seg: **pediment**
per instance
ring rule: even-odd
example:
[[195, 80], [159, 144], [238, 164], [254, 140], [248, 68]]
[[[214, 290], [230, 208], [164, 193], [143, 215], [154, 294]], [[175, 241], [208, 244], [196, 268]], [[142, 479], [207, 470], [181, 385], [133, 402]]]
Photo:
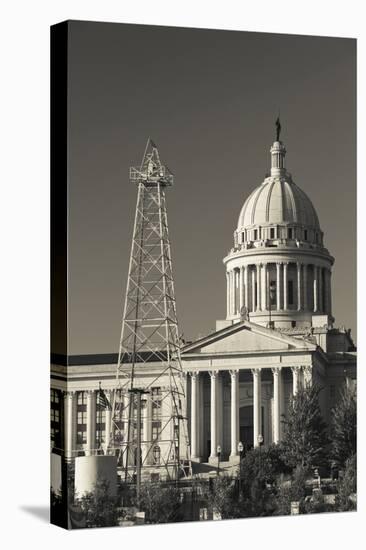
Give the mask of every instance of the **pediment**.
[[315, 350], [316, 346], [308, 341], [283, 334], [278, 331], [261, 326], [248, 321], [244, 321], [222, 329], [186, 346], [182, 351], [183, 355], [194, 353], [211, 354], [271, 351], [301, 350]]

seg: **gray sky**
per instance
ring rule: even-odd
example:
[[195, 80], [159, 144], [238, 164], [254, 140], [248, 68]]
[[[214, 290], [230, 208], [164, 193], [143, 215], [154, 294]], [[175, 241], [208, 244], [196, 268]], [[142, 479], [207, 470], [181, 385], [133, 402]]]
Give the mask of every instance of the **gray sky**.
[[280, 107], [283, 139], [287, 149], [287, 167], [296, 182], [310, 197], [317, 211], [327, 247], [336, 260], [333, 273], [333, 309], [337, 324], [356, 329], [356, 41], [347, 39], [307, 37], [226, 31], [215, 31], [134, 25], [72, 22], [70, 26], [69, 67], [69, 180], [70, 184], [69, 269], [69, 354], [114, 353], [118, 348], [137, 189], [128, 180], [129, 166], [140, 163], [148, 135], [157, 143], [162, 159], [175, 174], [175, 186], [167, 191], [168, 217], [171, 241], [178, 313], [181, 329], [188, 340], [207, 333], [215, 328], [215, 320], [226, 317], [226, 279], [222, 259], [233, 245], [233, 234], [242, 204], [252, 189], [261, 183], [270, 163], [269, 149], [275, 137], [274, 122]]

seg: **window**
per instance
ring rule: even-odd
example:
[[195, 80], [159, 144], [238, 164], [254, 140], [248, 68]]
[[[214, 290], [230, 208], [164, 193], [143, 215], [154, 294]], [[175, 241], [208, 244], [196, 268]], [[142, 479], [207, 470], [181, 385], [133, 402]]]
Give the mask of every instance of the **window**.
[[291, 321], [291, 325], [293, 329], [294, 328], [296, 327], [296, 321]]
[[153, 421], [152, 424], [152, 437], [153, 441], [159, 441], [161, 438], [161, 421]]
[[86, 443], [86, 436], [87, 414], [87, 397], [85, 391], [81, 391], [77, 393], [77, 444], [82, 445]]
[[82, 430], [78, 429], [77, 434], [77, 444], [82, 445], [82, 444], [86, 444], [87, 440], [86, 435], [86, 430]]
[[317, 244], [318, 242], [318, 233], [315, 233], [315, 240]]
[[157, 445], [156, 444], [153, 448], [153, 461], [154, 465], [160, 465], [160, 461], [161, 453], [160, 447]]
[[288, 303], [289, 305], [293, 305], [294, 303], [294, 287], [293, 282], [294, 281], [290, 280], [288, 282]]
[[270, 281], [269, 290], [270, 300], [270, 304], [271, 306], [275, 306], [276, 304], [276, 282], [274, 281]]
[[159, 387], [156, 387], [152, 388], [152, 419], [156, 419], [160, 418], [161, 414], [161, 401], [162, 395], [161, 388]]
[[308, 237], [308, 231], [306, 230], [304, 230], [304, 240], [307, 241]]
[[61, 411], [60, 394], [59, 390], [51, 389], [51, 395], [50, 422], [51, 446], [59, 448], [61, 447], [61, 436], [60, 425]]
[[274, 239], [275, 237], [275, 230], [274, 228], [270, 228], [270, 239]]
[[246, 242], [245, 241], [245, 234], [246, 233], [242, 232], [242, 243]]
[[59, 423], [60, 419], [60, 411], [57, 409], [51, 408], [51, 422], [58, 423]]
[[257, 240], [258, 238], [258, 231], [256, 228], [254, 231], [254, 240]]
[[293, 238], [293, 228], [288, 228], [288, 238], [291, 239]]

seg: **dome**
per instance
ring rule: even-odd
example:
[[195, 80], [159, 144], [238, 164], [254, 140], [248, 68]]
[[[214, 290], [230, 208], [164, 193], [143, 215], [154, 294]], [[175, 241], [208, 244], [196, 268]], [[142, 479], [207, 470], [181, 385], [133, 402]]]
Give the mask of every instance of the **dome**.
[[290, 223], [320, 230], [318, 216], [309, 198], [291, 179], [288, 174], [284, 177], [267, 178], [264, 182], [252, 192], [245, 202], [241, 210], [238, 221], [238, 231], [255, 225], [280, 224], [285, 224]]

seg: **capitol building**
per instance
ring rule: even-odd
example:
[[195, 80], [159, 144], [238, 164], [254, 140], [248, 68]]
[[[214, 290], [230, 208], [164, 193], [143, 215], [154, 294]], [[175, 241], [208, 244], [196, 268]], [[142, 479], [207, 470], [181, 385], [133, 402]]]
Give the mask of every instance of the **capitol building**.
[[[223, 260], [226, 277], [226, 318], [216, 321], [216, 330], [204, 337], [185, 344], [181, 351], [186, 398], [183, 407], [187, 415], [191, 460], [197, 471], [206, 463], [210, 468], [220, 460], [222, 469], [239, 464], [239, 441], [247, 449], [261, 445], [266, 446], [282, 441], [282, 417], [286, 412], [291, 398], [302, 385], [315, 384], [321, 386], [320, 405], [325, 420], [329, 422], [331, 409], [335, 403], [339, 389], [345, 383], [354, 384], [356, 377], [356, 350], [349, 330], [336, 325], [332, 312], [332, 274], [334, 259], [326, 247], [326, 241], [314, 205], [304, 191], [295, 182], [285, 166], [286, 149], [278, 135], [270, 150], [270, 172], [246, 199], [240, 211], [234, 233], [233, 246]], [[51, 371], [51, 431], [52, 447], [63, 452], [66, 458], [92, 454], [109, 445], [111, 412], [98, 404], [99, 382], [110, 401], [122, 398], [115, 388], [116, 354], [62, 357], [53, 355]], [[161, 386], [153, 388], [154, 398], [153, 405], [148, 395], [142, 421], [142, 447], [148, 449], [159, 430], [159, 408], [155, 404], [165, 390], [164, 381], [160, 379]], [[159, 363], [153, 360], [136, 367], [136, 384], [145, 387], [159, 370]], [[159, 454], [165, 451], [157, 447], [146, 462], [153, 474], [158, 472]]]

